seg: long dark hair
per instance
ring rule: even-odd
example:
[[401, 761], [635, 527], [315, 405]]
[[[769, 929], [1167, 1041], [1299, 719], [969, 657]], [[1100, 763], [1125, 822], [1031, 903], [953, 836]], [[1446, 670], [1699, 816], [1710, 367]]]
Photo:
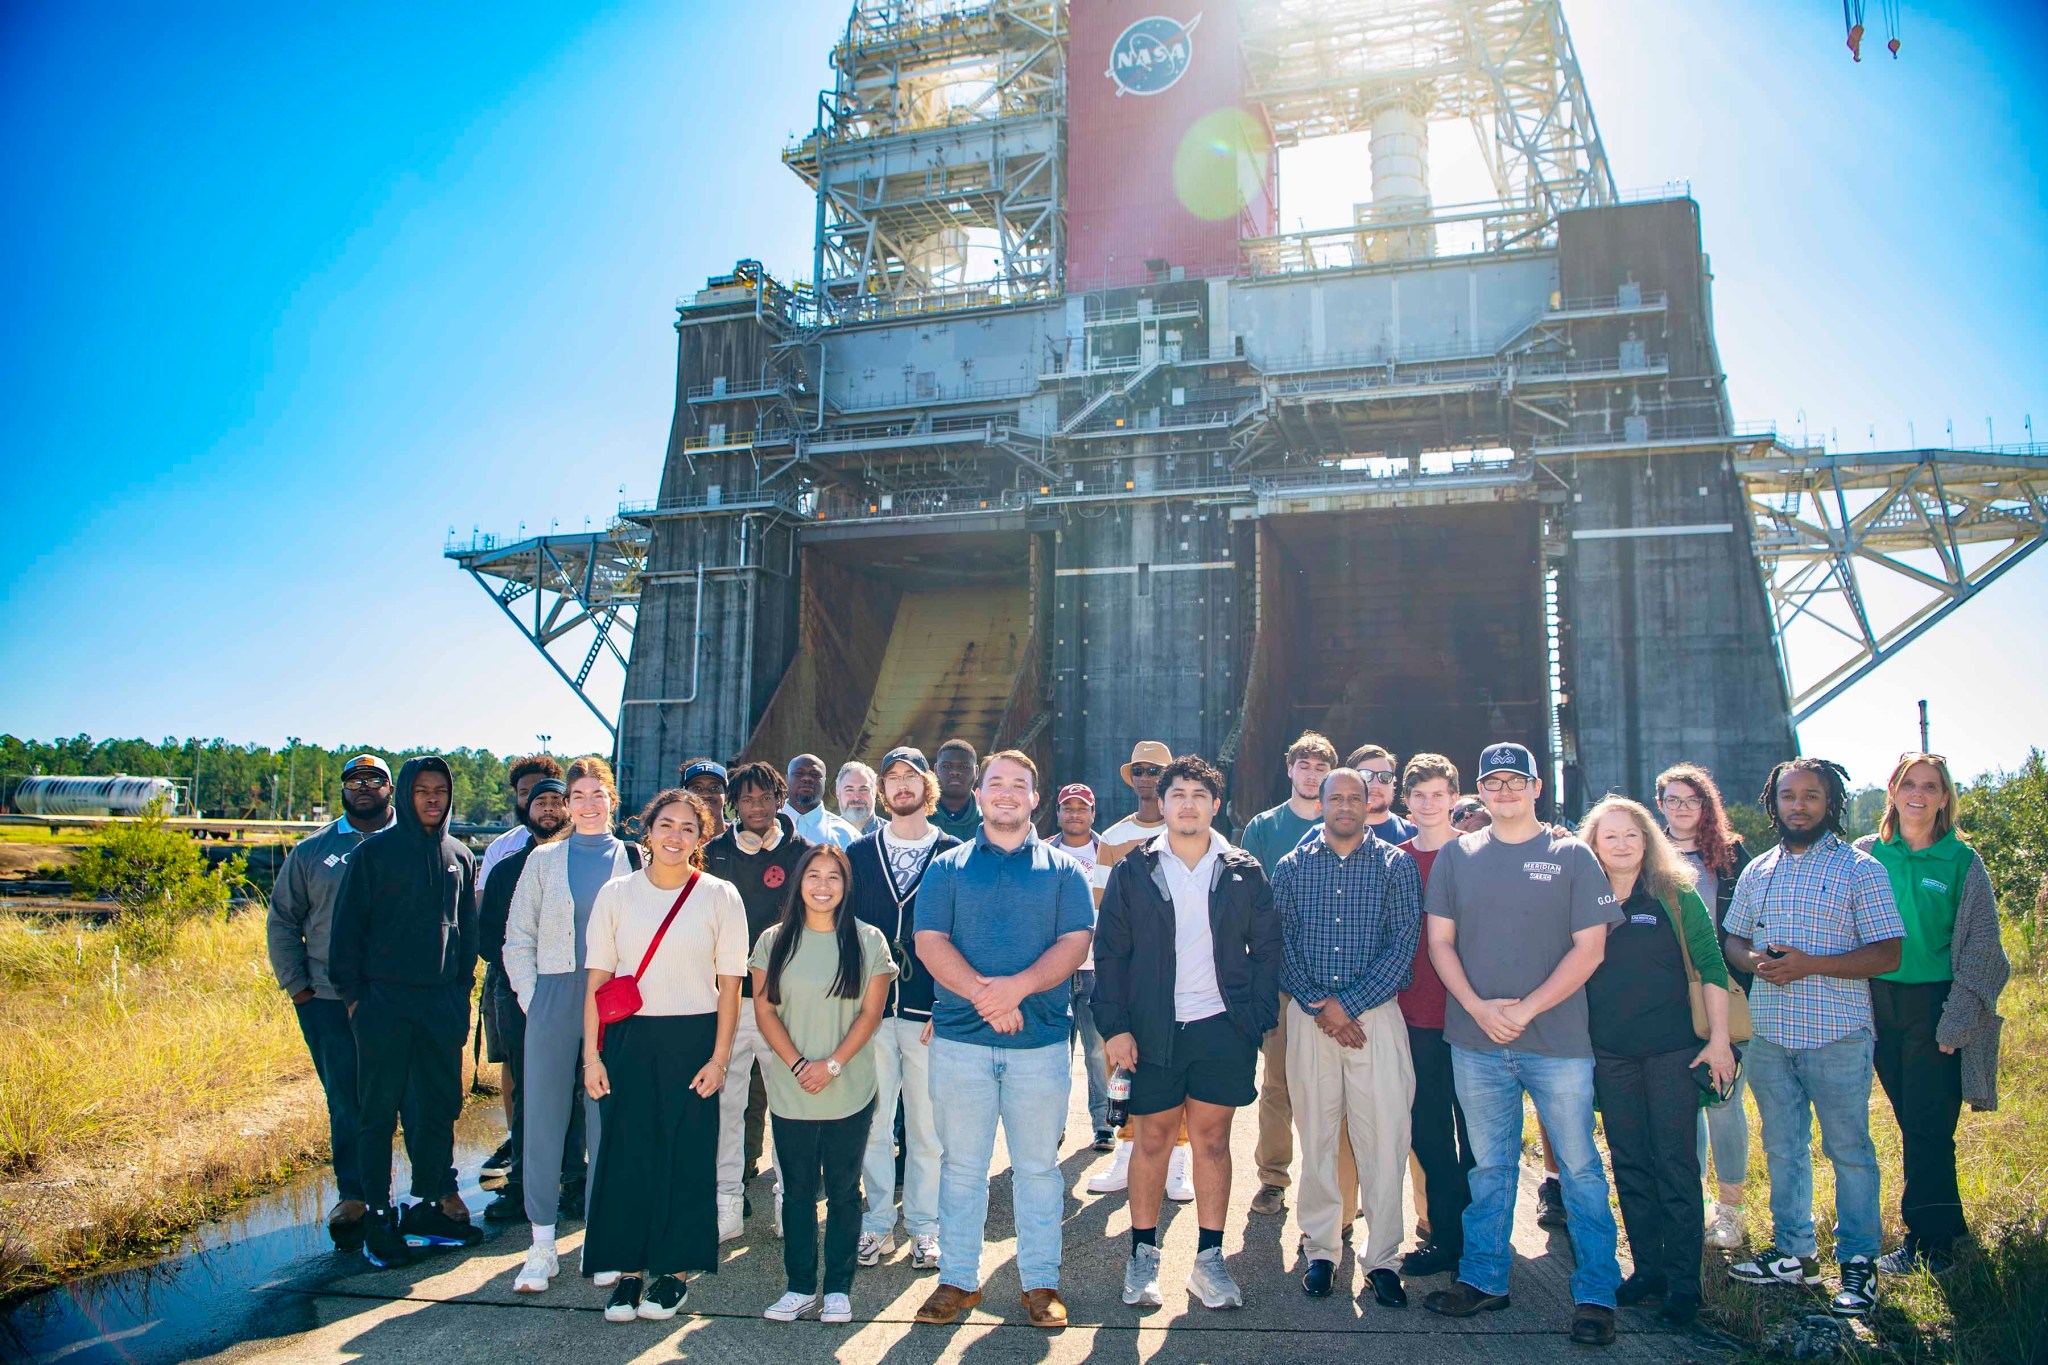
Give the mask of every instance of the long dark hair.
[[657, 793], [644, 808], [637, 821], [637, 839], [645, 851], [647, 862], [652, 864], [651, 826], [668, 806], [679, 804], [691, 808], [698, 822], [698, 840], [687, 861], [692, 870], [701, 871], [704, 866], [704, 846], [710, 837], [711, 819], [707, 806], [700, 796], [683, 788], [668, 788]]
[[791, 887], [765, 969], [765, 995], [770, 1004], [781, 1005], [780, 976], [801, 942], [806, 912], [802, 889], [803, 879], [811, 864], [822, 859], [834, 862], [842, 878], [842, 893], [834, 912], [840, 969], [828, 994], [842, 998], [859, 999], [863, 985], [858, 921], [849, 902], [852, 891], [851, 865], [844, 851], [832, 843], [822, 842], [809, 847], [798, 860], [791, 875]]

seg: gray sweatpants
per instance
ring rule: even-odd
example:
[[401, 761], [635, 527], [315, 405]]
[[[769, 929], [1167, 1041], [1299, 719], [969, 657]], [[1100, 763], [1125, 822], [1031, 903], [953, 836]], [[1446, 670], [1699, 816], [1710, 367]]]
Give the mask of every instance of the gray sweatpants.
[[557, 1179], [533, 1178], [538, 1173], [560, 1172], [574, 1105], [580, 1100], [584, 1109], [587, 1152], [585, 1187], [586, 1205], [600, 1143], [600, 1112], [597, 1102], [588, 1098], [580, 1087], [586, 972], [539, 974], [527, 1013], [521, 1086], [524, 1109], [524, 1208], [530, 1223], [547, 1226], [558, 1222], [560, 1190]]

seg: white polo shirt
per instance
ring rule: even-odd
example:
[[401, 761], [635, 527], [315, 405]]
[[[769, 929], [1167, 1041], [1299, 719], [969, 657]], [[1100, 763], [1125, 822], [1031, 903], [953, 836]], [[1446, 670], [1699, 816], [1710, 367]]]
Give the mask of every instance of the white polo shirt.
[[1231, 845], [1212, 828], [1209, 849], [1191, 869], [1171, 850], [1169, 834], [1161, 833], [1151, 843], [1172, 894], [1175, 916], [1176, 977], [1175, 982], [1175, 1021], [1185, 1023], [1222, 1014], [1225, 1008], [1217, 978], [1209, 909], [1210, 885], [1218, 855]]

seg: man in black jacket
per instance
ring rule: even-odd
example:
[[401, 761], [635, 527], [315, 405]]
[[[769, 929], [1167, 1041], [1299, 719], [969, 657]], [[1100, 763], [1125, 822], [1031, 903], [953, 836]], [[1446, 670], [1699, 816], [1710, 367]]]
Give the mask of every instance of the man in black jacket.
[[461, 1054], [467, 1039], [478, 942], [474, 857], [446, 832], [452, 800], [452, 773], [439, 756], [408, 759], [398, 775], [395, 824], [363, 842], [352, 857], [335, 911], [330, 976], [348, 1010], [359, 1058], [358, 1169], [366, 1203], [364, 1256], [380, 1268], [410, 1261], [409, 1238], [426, 1245], [472, 1245], [482, 1238], [458, 1196], [410, 1205], [401, 1221], [393, 1216], [391, 1189], [392, 1142], [401, 1101], [412, 1084], [423, 1131], [412, 1150], [430, 1171], [451, 1164], [454, 1124], [461, 1111]]
[[1254, 1078], [1261, 1040], [1277, 1022], [1281, 935], [1268, 880], [1254, 857], [1230, 844], [1211, 827], [1222, 796], [1222, 775], [1198, 756], [1184, 755], [1168, 764], [1158, 780], [1167, 831], [1135, 847], [1112, 869], [1101, 901], [1095, 945], [1096, 981], [1095, 1015], [1110, 1067], [1133, 1073], [1128, 1108], [1138, 1124], [1128, 1186], [1133, 1248], [1125, 1273], [1124, 1303], [1159, 1306], [1157, 1223], [1171, 1149], [1184, 1119], [1192, 1148], [1199, 1240], [1188, 1288], [1209, 1308], [1242, 1307], [1242, 1293], [1223, 1263], [1222, 1234], [1230, 1186], [1230, 1127], [1238, 1108], [1257, 1099]]
[[[485, 877], [479, 914], [479, 952], [487, 968], [482, 1009], [491, 1015], [510, 1077], [511, 1107], [509, 1117], [510, 1162], [504, 1184], [483, 1211], [487, 1221], [524, 1221], [523, 1166], [524, 1092], [522, 1088], [526, 1015], [504, 970], [502, 957], [511, 901], [531, 851], [561, 835], [567, 828], [566, 785], [563, 779], [543, 776], [531, 786], [522, 804], [519, 818], [531, 837], [515, 851], [502, 857]], [[562, 1186], [580, 1202], [583, 1185], [583, 1105], [571, 1104]], [[579, 1169], [567, 1170], [572, 1160]]]
[[933, 857], [961, 843], [931, 822], [940, 787], [921, 749], [902, 745], [885, 755], [879, 778], [885, 824], [854, 842], [848, 852], [852, 868], [851, 902], [857, 918], [878, 927], [889, 942], [899, 971], [885, 1016], [873, 1040], [880, 1089], [863, 1165], [866, 1210], [856, 1256], [861, 1265], [876, 1265], [892, 1251], [896, 1213], [895, 1110], [902, 1102], [904, 1147], [902, 1216], [912, 1244], [912, 1269], [938, 1268], [938, 1199], [941, 1153], [929, 1090], [929, 1056], [934, 983], [913, 949], [916, 892]]
[[[750, 942], [778, 922], [793, 888], [793, 869], [811, 842], [795, 832], [791, 818], [779, 812], [788, 790], [783, 774], [769, 763], [757, 761], [740, 765], [731, 771], [727, 785], [735, 822], [704, 847], [704, 872], [734, 884], [746, 909]], [[721, 1098], [718, 1167], [718, 1216], [720, 1241], [735, 1240], [742, 1234], [746, 1205], [744, 1181], [754, 1164], [748, 1154], [760, 1150], [760, 1140], [753, 1134], [749, 1100], [750, 1081], [758, 1066], [782, 1066], [761, 1035], [751, 1003], [742, 1006]], [[743, 983], [742, 996], [751, 997], [751, 980]]]

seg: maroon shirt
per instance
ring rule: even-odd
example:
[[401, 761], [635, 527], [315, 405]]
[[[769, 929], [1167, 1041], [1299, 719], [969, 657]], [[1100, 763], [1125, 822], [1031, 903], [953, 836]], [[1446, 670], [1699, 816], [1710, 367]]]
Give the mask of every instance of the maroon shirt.
[[[1428, 942], [1428, 917], [1425, 913], [1422, 932], [1418, 940], [1411, 985], [1397, 997], [1400, 1010], [1406, 1023], [1413, 1027], [1440, 1030], [1445, 1026], [1447, 992], [1430, 960]], [[1419, 850], [1412, 839], [1398, 846], [1414, 859], [1426, 891], [1433, 863], [1439, 850]]]

